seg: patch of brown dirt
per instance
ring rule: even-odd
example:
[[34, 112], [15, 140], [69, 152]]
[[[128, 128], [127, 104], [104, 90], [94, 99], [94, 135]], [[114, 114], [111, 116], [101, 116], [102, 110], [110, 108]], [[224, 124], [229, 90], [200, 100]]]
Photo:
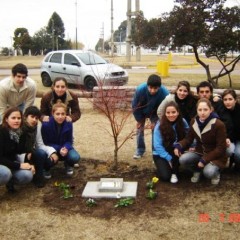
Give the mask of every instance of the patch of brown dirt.
[[[119, 217], [121, 220], [127, 217], [143, 215], [147, 216], [157, 217], [158, 219], [172, 217], [171, 214], [175, 211], [168, 211], [168, 209], [175, 210], [192, 192], [196, 198], [199, 192], [212, 193], [217, 192], [221, 197], [221, 191], [225, 192], [223, 188], [219, 189], [208, 182], [209, 180], [203, 179], [199, 184], [192, 184], [190, 181], [191, 174], [185, 171], [180, 174], [180, 182], [177, 184], [173, 184], [159, 181], [156, 185], [154, 190], [158, 192], [158, 197], [154, 200], [150, 200], [146, 198], [147, 191], [146, 183], [155, 176], [154, 170], [138, 167], [135, 165], [130, 165], [127, 163], [120, 163], [117, 171], [109, 170], [112, 165], [108, 162], [90, 159], [82, 159], [80, 167], [75, 170], [74, 176], [70, 178], [65, 176], [62, 166], [56, 166], [53, 170], [53, 179], [48, 182], [45, 193], [43, 196], [43, 207], [47, 208], [54, 212], [65, 214], [72, 214], [77, 213], [85, 216], [89, 216], [98, 218], [109, 219], [113, 217]], [[97, 206], [89, 207], [85, 204], [87, 199], [81, 197], [82, 193], [87, 181], [98, 181], [102, 177], [122, 177], [126, 181], [137, 181], [138, 183], [137, 197], [134, 201], [134, 204], [128, 207], [116, 208], [114, 206], [118, 201], [118, 199], [96, 199]], [[74, 196], [75, 197], [64, 200], [62, 192], [58, 187], [54, 186], [54, 179], [58, 179], [58, 183], [63, 182], [71, 186], [71, 191]], [[231, 176], [226, 173], [223, 178], [228, 179]]]

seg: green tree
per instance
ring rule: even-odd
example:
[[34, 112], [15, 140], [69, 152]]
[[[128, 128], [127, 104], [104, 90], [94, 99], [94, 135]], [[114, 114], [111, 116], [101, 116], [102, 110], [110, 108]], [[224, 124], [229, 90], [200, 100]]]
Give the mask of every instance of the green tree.
[[119, 41], [124, 42], [126, 39], [126, 32], [127, 26], [127, 22], [126, 20], [122, 22], [121, 23], [117, 30], [115, 31], [113, 36], [114, 42], [121, 42]]
[[13, 36], [14, 43], [13, 45], [15, 49], [19, 52], [21, 51], [23, 55], [28, 54], [31, 47], [32, 41], [27, 29], [25, 28], [17, 28], [14, 32], [14, 38]]
[[[111, 47], [110, 46], [110, 39], [109, 39], [105, 41], [104, 42], [104, 51], [106, 52], [110, 51]], [[103, 39], [101, 38], [100, 37], [95, 47], [96, 52], [97, 51], [100, 51], [102, 48], [102, 43]]]
[[[168, 19], [170, 30], [170, 37], [172, 37], [172, 45], [180, 47], [187, 45], [192, 46], [197, 62], [205, 69], [208, 81], [215, 87], [218, 87], [218, 79], [228, 74], [230, 86], [231, 86], [231, 80], [230, 73], [234, 70], [237, 63], [240, 59], [240, 55], [236, 56], [230, 63], [225, 63], [226, 55], [231, 51], [239, 51], [239, 39], [240, 17], [240, 7], [224, 8], [224, 4], [227, 0], [201, 0], [197, 1], [191, 0], [175, 0], [176, 4]], [[206, 50], [206, 57], [216, 57], [222, 66], [218, 74], [214, 76], [211, 75], [210, 69], [208, 64], [204, 62], [204, 60], [200, 59], [198, 51], [200, 47]]]
[[1, 51], [1, 55], [6, 56], [7, 56], [11, 53], [10, 52], [9, 48], [5, 47], [3, 47]]
[[48, 52], [50, 50], [52, 46], [51, 41], [51, 36], [47, 31], [46, 27], [43, 28], [42, 28], [37, 32], [36, 32], [32, 38], [32, 53], [35, 55]]
[[[240, 8], [238, 7], [225, 8], [224, 4], [227, 0], [175, 0], [175, 5], [172, 11], [164, 14], [158, 19], [147, 20], [142, 16], [137, 17], [136, 21], [137, 31], [133, 35], [132, 39], [136, 46], [140, 46], [141, 45], [150, 48], [155, 47], [158, 45], [168, 46], [172, 49], [177, 47], [181, 48], [187, 45], [191, 46], [197, 62], [205, 69], [208, 81], [215, 87], [218, 87], [218, 79], [227, 75], [229, 79], [229, 84], [231, 87], [231, 73], [235, 68], [240, 59], [240, 55], [234, 56], [230, 62], [226, 62], [227, 54], [240, 51]], [[203, 49], [206, 53], [206, 57], [215, 57], [221, 65], [220, 71], [216, 75], [212, 76], [209, 66], [204, 60], [200, 59], [199, 53], [199, 49]]]
[[168, 46], [170, 37], [169, 35], [169, 31], [168, 22], [163, 18], [159, 18], [157, 19], [155, 18], [148, 21], [142, 16], [138, 16], [136, 19], [136, 30], [132, 36], [132, 39], [135, 45], [138, 46], [142, 45], [146, 48], [155, 48], [159, 46], [160, 44], [164, 46]]
[[52, 50], [64, 49], [65, 43], [64, 39], [65, 35], [65, 31], [64, 24], [60, 16], [55, 12], [54, 12], [49, 20], [47, 27], [47, 33], [51, 35], [52, 45]]

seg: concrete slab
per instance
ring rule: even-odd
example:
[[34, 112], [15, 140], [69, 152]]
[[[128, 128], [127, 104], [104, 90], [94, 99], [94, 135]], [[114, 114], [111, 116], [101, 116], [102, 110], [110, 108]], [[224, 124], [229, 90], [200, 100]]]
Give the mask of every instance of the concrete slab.
[[137, 187], [138, 183], [136, 182], [124, 182], [123, 185], [123, 190], [120, 192], [99, 192], [99, 183], [101, 182], [89, 181], [86, 185], [83, 191], [82, 196], [82, 197], [87, 198], [120, 198], [131, 197], [136, 198], [137, 192]]

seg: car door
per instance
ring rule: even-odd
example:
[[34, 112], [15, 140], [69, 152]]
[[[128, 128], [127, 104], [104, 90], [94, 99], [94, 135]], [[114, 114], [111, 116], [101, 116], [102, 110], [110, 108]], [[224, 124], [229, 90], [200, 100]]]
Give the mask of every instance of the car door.
[[82, 77], [81, 74], [81, 65], [78, 59], [73, 55], [69, 53], [65, 53], [64, 55], [63, 62], [64, 74], [65, 74], [67, 78], [69, 83], [74, 84], [78, 84], [82, 85], [83, 83]]
[[52, 81], [53, 80], [57, 77], [65, 77], [65, 72], [62, 65], [62, 55], [64, 55], [60, 52], [56, 53], [53, 53], [49, 60], [47, 67], [50, 73], [51, 77]]

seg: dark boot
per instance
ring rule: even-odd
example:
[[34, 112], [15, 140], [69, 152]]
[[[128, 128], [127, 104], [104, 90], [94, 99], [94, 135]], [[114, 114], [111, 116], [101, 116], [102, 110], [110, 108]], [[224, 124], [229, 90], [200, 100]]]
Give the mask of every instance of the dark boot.
[[34, 185], [39, 188], [43, 188], [45, 185], [44, 177], [42, 176], [40, 176], [34, 175], [33, 180]]
[[15, 193], [16, 191], [15, 187], [14, 186], [14, 182], [12, 178], [6, 185], [6, 188], [9, 193]]

